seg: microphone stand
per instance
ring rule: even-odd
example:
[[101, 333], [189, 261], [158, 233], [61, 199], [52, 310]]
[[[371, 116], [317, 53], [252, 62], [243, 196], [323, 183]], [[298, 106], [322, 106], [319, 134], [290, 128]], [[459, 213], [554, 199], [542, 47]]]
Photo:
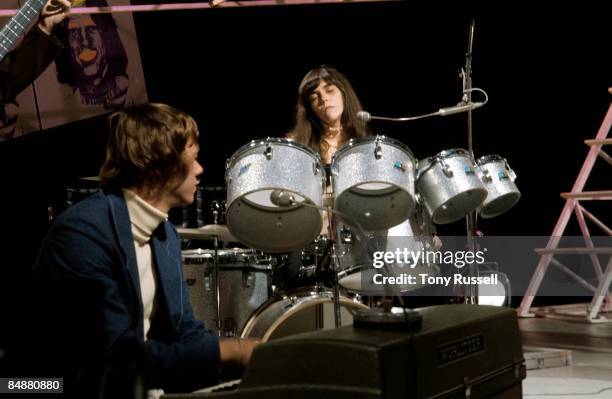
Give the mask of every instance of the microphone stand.
[[[472, 97], [472, 54], [475, 24], [475, 20], [471, 20], [468, 38], [468, 48], [466, 54], [466, 58], [465, 67], [461, 69], [461, 74], [463, 90], [463, 96], [462, 101], [466, 103], [471, 103]], [[467, 244], [468, 250], [474, 253], [476, 248], [475, 241], [476, 231], [477, 209], [466, 215]], [[473, 117], [471, 108], [467, 113], [468, 149], [470, 155], [474, 160], [473, 141]], [[478, 285], [469, 283], [467, 296], [464, 299], [465, 303], [472, 304], [478, 304]], [[475, 264], [468, 265], [468, 274], [471, 277], [476, 275], [476, 268]]]

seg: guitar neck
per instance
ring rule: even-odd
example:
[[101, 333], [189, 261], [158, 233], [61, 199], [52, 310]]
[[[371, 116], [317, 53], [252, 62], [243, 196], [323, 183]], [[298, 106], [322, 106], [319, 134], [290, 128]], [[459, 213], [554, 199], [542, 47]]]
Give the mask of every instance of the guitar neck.
[[47, 0], [27, 0], [23, 6], [19, 10], [0, 31], [0, 61], [5, 57], [8, 52], [12, 49], [21, 36], [25, 33], [28, 28], [37, 17], [45, 4]]

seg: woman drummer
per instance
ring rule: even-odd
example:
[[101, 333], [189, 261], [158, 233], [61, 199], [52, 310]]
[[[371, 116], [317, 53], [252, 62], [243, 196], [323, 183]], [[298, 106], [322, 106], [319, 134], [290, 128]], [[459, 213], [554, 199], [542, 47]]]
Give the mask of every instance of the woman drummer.
[[[367, 124], [357, 118], [357, 114], [362, 108], [361, 103], [348, 79], [334, 67], [329, 65], [322, 65], [307, 72], [299, 85], [294, 126], [288, 134], [287, 138], [309, 147], [320, 155], [326, 169], [328, 179], [331, 178], [330, 166], [334, 153], [352, 138], [361, 138], [370, 135]], [[279, 269], [278, 283], [286, 289], [308, 284], [303, 278], [298, 278], [299, 270], [304, 260], [304, 253], [309, 251], [307, 247], [302, 251], [290, 253], [286, 267]], [[321, 237], [328, 236], [328, 213], [323, 212]], [[328, 198], [333, 194], [329, 180], [325, 194]], [[314, 276], [315, 280], [322, 276]]]
[[[329, 65], [322, 65], [309, 71], [304, 77], [298, 88], [298, 98], [296, 108], [295, 125], [287, 137], [299, 143], [307, 146], [319, 153], [326, 169], [328, 179], [331, 177], [330, 166], [334, 153], [343, 145], [353, 138], [361, 138], [370, 134], [367, 124], [357, 118], [357, 113], [362, 110], [361, 103], [348, 79], [334, 67]], [[327, 234], [328, 222], [324, 213], [323, 220], [322, 235]], [[326, 196], [331, 196], [331, 187], [328, 180]]]
[[299, 94], [296, 107], [295, 125], [287, 137], [297, 142], [308, 146], [319, 153], [324, 164], [329, 165], [336, 150], [352, 138], [366, 137], [369, 133], [366, 123], [357, 119], [357, 112], [362, 110], [360, 101], [346, 77], [333, 67], [328, 65], [323, 65], [309, 71], [304, 77], [298, 88]]
[[[295, 123], [291, 131], [287, 134], [287, 138], [309, 147], [320, 154], [321, 159], [326, 166], [327, 178], [331, 177], [330, 165], [333, 156], [339, 148], [353, 138], [362, 138], [371, 134], [366, 123], [357, 118], [357, 113], [363, 109], [356, 93], [348, 79], [334, 67], [329, 65], [322, 65], [309, 71], [304, 77], [299, 85], [296, 109]], [[291, 287], [293, 281], [298, 282], [296, 266], [300, 261], [296, 252], [289, 255], [288, 267], [284, 271], [285, 276], [280, 278]], [[321, 235], [325, 237], [328, 233], [328, 213], [322, 212], [323, 223]], [[333, 195], [329, 179], [325, 195], [328, 197]], [[442, 244], [436, 236], [434, 246], [439, 248]]]

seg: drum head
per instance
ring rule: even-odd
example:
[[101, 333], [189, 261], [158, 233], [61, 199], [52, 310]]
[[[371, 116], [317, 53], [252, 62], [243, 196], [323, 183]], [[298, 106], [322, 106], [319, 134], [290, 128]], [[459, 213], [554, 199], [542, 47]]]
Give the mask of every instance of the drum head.
[[406, 220], [413, 211], [415, 205], [414, 196], [403, 189], [393, 185], [381, 182], [372, 182], [370, 183], [358, 185], [347, 190], [340, 194], [336, 199], [335, 203], [336, 209], [344, 214], [349, 215], [365, 229], [371, 231], [378, 231], [387, 229], [396, 225]]
[[304, 205], [281, 207], [275, 205], [267, 206], [265, 201], [269, 201], [270, 195], [264, 192], [258, 192], [236, 200], [228, 209], [226, 219], [231, 232], [245, 245], [265, 252], [274, 253], [289, 252], [303, 248], [311, 242], [321, 231], [322, 221], [318, 210]]
[[480, 216], [485, 219], [492, 218], [500, 215], [504, 213], [513, 207], [519, 200], [521, 195], [518, 191], [513, 191], [500, 196], [489, 202], [480, 209]]
[[304, 247], [321, 232], [321, 219], [317, 207], [321, 206], [324, 184], [326, 177], [324, 168], [317, 154], [309, 148], [285, 139], [269, 139], [254, 141], [238, 150], [227, 163], [226, 180], [228, 187], [226, 222], [232, 234], [241, 242], [247, 246], [271, 253], [288, 252]]
[[476, 189], [468, 190], [458, 193], [435, 209], [432, 215], [432, 220], [437, 224], [448, 224], [454, 222], [463, 218], [470, 212], [476, 209], [483, 202], [487, 195], [486, 189], [478, 188]]
[[383, 136], [375, 136], [351, 140], [337, 151], [332, 160], [332, 170], [334, 191], [336, 195], [335, 208], [341, 213], [350, 217], [356, 221], [366, 230], [374, 231], [385, 230], [406, 220], [415, 208], [414, 178], [416, 166], [416, 161], [408, 147], [394, 139]]

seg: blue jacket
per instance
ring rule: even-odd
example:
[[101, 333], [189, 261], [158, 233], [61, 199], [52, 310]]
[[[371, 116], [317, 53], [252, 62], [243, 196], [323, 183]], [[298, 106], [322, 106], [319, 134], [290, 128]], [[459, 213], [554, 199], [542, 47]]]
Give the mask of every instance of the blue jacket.
[[[152, 250], [157, 268], [158, 285], [157, 292], [158, 305], [146, 343], [143, 337], [143, 313], [138, 270], [128, 210], [124, 199], [120, 193], [98, 193], [76, 204], [65, 212], [57, 219], [43, 242], [34, 270], [36, 275], [43, 278], [48, 284], [59, 283], [63, 280], [77, 282], [73, 286], [94, 286], [85, 295], [74, 299], [80, 303], [93, 303], [100, 309], [91, 309], [99, 323], [86, 323], [85, 328], [97, 331], [83, 331], [79, 332], [98, 337], [107, 354], [131, 340], [144, 345], [144, 360], [148, 387], [177, 391], [184, 391], [218, 383], [220, 359], [218, 338], [205, 329], [203, 323], [195, 319], [189, 300], [188, 288], [182, 275], [180, 240], [172, 223], [165, 222], [155, 231], [151, 240]], [[64, 326], [52, 326], [60, 329]]]

